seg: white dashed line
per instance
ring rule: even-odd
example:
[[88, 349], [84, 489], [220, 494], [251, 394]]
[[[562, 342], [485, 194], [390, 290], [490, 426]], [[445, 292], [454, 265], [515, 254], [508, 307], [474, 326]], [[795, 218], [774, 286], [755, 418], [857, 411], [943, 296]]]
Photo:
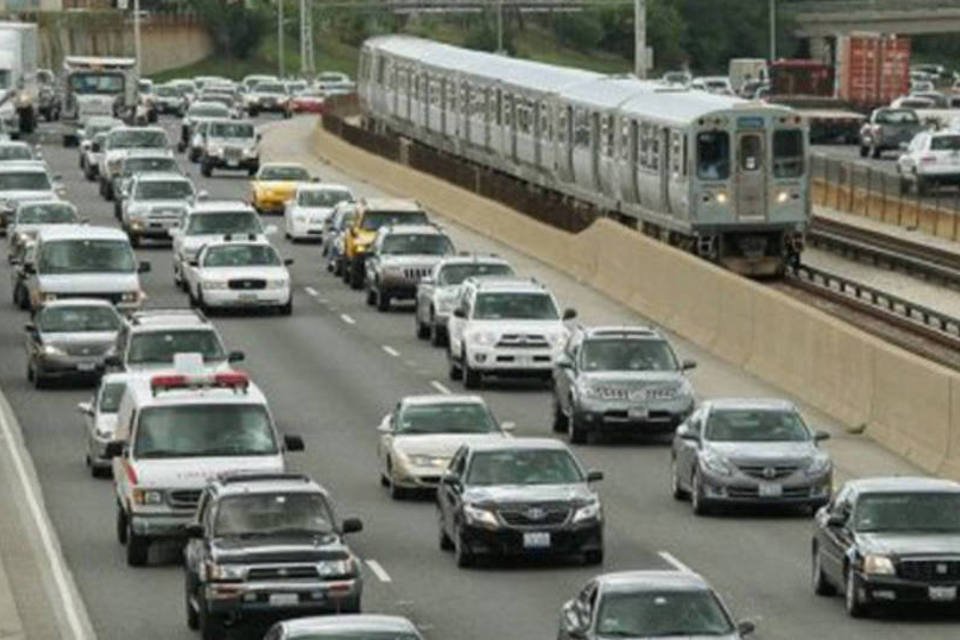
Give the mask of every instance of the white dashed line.
[[399, 357], [400, 353], [395, 349], [388, 345], [383, 345], [382, 350], [389, 355], [393, 357]]
[[322, 304], [326, 304], [328, 303], [328, 299], [324, 298], [319, 298], [318, 296], [317, 301], [318, 303]]
[[670, 553], [666, 551], [661, 551], [657, 553], [662, 559], [679, 571], [686, 573], [694, 573], [694, 571]]
[[304, 291], [309, 295], [314, 297], [318, 295], [318, 293], [314, 288], [307, 286], [308, 287], [304, 287]]
[[369, 559], [365, 562], [381, 582], [388, 583], [393, 582], [390, 576], [377, 560]]
[[340, 318], [341, 316], [342, 321], [348, 324], [352, 325], [356, 324], [356, 321], [350, 316], [346, 314], [341, 314]]
[[446, 395], [450, 395], [451, 393], [450, 389], [448, 388], [440, 382], [436, 380], [431, 380], [430, 384], [432, 387], [441, 393]]

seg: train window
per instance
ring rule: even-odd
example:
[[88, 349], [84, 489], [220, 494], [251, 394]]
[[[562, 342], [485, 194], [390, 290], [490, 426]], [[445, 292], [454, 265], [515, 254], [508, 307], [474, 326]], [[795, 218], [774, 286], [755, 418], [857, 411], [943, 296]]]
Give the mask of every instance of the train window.
[[522, 133], [529, 133], [530, 129], [530, 123], [529, 104], [526, 100], [518, 99], [515, 103], [515, 109], [516, 129]]
[[648, 129], [649, 138], [648, 149], [648, 168], [654, 171], [659, 171], [660, 167], [660, 132], [655, 125], [651, 125]]
[[614, 153], [615, 135], [614, 118], [612, 115], [600, 116], [601, 130], [601, 134], [602, 155], [606, 157], [612, 157]]
[[630, 133], [631, 127], [629, 119], [623, 118], [620, 123], [620, 158], [623, 160], [629, 160], [631, 147], [630, 142]]
[[387, 65], [387, 60], [381, 56], [377, 61], [377, 84], [383, 85], [385, 77], [387, 77], [386, 73]]
[[699, 178], [709, 180], [724, 180], [729, 178], [730, 170], [730, 144], [729, 133], [722, 131], [700, 132], [697, 137], [697, 172]]
[[504, 126], [511, 127], [513, 122], [513, 96], [510, 94], [504, 94], [502, 98], [502, 122]]
[[[497, 89], [494, 94], [488, 105], [488, 119], [493, 120], [497, 125], [501, 125], [501, 90]], [[493, 118], [489, 117], [491, 114]]]
[[486, 105], [488, 89], [485, 88], [473, 87], [470, 92], [471, 96], [471, 106], [470, 111], [472, 116], [479, 119], [484, 119], [486, 112]]
[[794, 178], [802, 176], [804, 172], [804, 153], [802, 132], [798, 130], [776, 130], [773, 136], [773, 173], [776, 178]]
[[590, 144], [590, 132], [589, 115], [584, 109], [576, 109], [574, 119], [574, 145], [577, 147], [588, 147]]
[[431, 106], [438, 108], [440, 109], [442, 97], [441, 80], [435, 75], [429, 76], [428, 85], [428, 100]]
[[466, 82], [461, 84], [460, 91], [460, 107], [464, 114], [469, 114], [470, 102], [469, 103], [470, 96], [470, 92], [468, 86]]
[[683, 135], [677, 131], [670, 131], [670, 151], [671, 171], [675, 177], [683, 175], [684, 161]]
[[538, 121], [538, 130], [537, 134], [539, 138], [549, 141], [553, 139], [553, 131], [550, 125], [552, 121], [549, 117], [549, 113], [547, 105], [541, 101], [536, 104], [536, 110]]
[[456, 82], [453, 80], [446, 80], [446, 86], [445, 93], [448, 99], [448, 106], [447, 111], [454, 114], [457, 110], [457, 95]]
[[739, 145], [739, 161], [741, 170], [751, 172], [760, 170], [763, 166], [763, 146], [761, 137], [757, 134], [746, 134], [740, 136]]
[[568, 118], [568, 108], [563, 108], [558, 110], [556, 122], [556, 126], [557, 140], [561, 143], [566, 144], [567, 140]]

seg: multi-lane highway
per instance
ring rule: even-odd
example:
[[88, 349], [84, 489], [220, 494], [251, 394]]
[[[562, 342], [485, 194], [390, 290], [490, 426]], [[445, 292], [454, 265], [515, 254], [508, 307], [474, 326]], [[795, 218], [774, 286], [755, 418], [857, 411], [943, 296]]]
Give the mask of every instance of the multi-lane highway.
[[[450, 555], [438, 549], [435, 507], [429, 499], [394, 502], [380, 485], [376, 468], [376, 424], [401, 395], [462, 389], [448, 378], [444, 353], [415, 338], [412, 314], [401, 309], [382, 315], [366, 305], [362, 296], [322, 270], [317, 246], [292, 245], [279, 234], [273, 238], [283, 255], [296, 259], [292, 271], [297, 288], [293, 316], [219, 317], [215, 320], [230, 348], [246, 351], [246, 367], [267, 394], [281, 430], [304, 435], [307, 452], [292, 455], [295, 467], [312, 475], [332, 492], [341, 514], [359, 514], [366, 528], [350, 541], [366, 563], [364, 610], [402, 613], [422, 626], [429, 640], [531, 639], [555, 637], [559, 608], [594, 572], [633, 568], [692, 568], [713, 582], [739, 617], [757, 620], [760, 639], [785, 640], [803, 637], [891, 639], [917, 635], [932, 640], [957, 637], [957, 619], [888, 617], [864, 621], [847, 619], [839, 600], [814, 597], [809, 584], [811, 521], [795, 514], [742, 513], [725, 517], [699, 518], [669, 495], [669, 449], [662, 443], [609, 443], [576, 448], [589, 467], [603, 470], [607, 476], [600, 487], [606, 510], [606, 558], [602, 568], [558, 564], [504, 564], [470, 570], [457, 569]], [[9, 278], [0, 278], [0, 385], [16, 413], [35, 463], [52, 521], [99, 638], [196, 638], [184, 622], [183, 577], [177, 549], [160, 549], [147, 569], [130, 569], [114, 534], [114, 499], [108, 480], [92, 480], [83, 465], [82, 423], [75, 404], [88, 398], [91, 390], [75, 387], [36, 391], [26, 384], [23, 325], [28, 317], [11, 306]], [[643, 319], [570, 279], [500, 245], [443, 220], [441, 212], [435, 212], [460, 249], [495, 251], [511, 260], [519, 272], [536, 276], [551, 286], [563, 306], [578, 307], [582, 323], [637, 323]], [[289, 122], [264, 121], [264, 159], [303, 161], [324, 180], [346, 183], [365, 195], [376, 194], [376, 176], [340, 176], [310, 155], [311, 118]], [[550, 436], [550, 394], [539, 386], [496, 385], [482, 391], [501, 420], [517, 422], [519, 436]], [[830, 443], [840, 478], [880, 473], [911, 472], [911, 468], [862, 437], [847, 435], [824, 415], [808, 413], [809, 422], [835, 434]], [[678, 352], [700, 362], [692, 378], [701, 396], [782, 394], [678, 339]], [[47, 145], [43, 150], [53, 173], [64, 175], [69, 197], [94, 224], [115, 225], [110, 206], [78, 172], [76, 151]], [[142, 247], [139, 257], [153, 262], [145, 283], [151, 306], [186, 306], [185, 296], [173, 287], [169, 247]], [[247, 177], [223, 175], [204, 180], [192, 166], [189, 174], [214, 197], [246, 198]]]

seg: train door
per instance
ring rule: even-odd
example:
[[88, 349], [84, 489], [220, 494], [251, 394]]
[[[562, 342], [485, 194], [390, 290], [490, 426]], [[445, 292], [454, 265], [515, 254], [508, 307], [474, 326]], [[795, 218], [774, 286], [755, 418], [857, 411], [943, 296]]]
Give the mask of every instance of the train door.
[[591, 143], [590, 147], [591, 161], [591, 171], [593, 179], [594, 187], [599, 189], [601, 184], [600, 177], [600, 165], [599, 161], [601, 150], [601, 125], [600, 121], [601, 115], [597, 112], [591, 113], [590, 128], [590, 137]]
[[736, 201], [736, 211], [739, 219], [765, 219], [766, 201], [765, 141], [762, 130], [737, 133], [737, 145], [735, 177]]
[[670, 130], [667, 128], [661, 128], [657, 134], [658, 138], [661, 157], [659, 164], [660, 202], [661, 211], [672, 212], [670, 204], [670, 186], [669, 186], [671, 175], [672, 153], [670, 146]]
[[639, 151], [640, 147], [640, 126], [636, 120], [630, 120], [629, 125], [630, 129], [628, 143], [629, 147], [628, 164], [630, 187], [627, 198], [639, 204], [641, 200], [640, 190], [638, 180], [640, 157]]
[[560, 149], [560, 154], [562, 165], [562, 172], [568, 182], [574, 182], [575, 178], [574, 173], [574, 160], [573, 156], [575, 143], [574, 132], [574, 111], [572, 106], [567, 105], [563, 107], [560, 126], [563, 131], [562, 149]]

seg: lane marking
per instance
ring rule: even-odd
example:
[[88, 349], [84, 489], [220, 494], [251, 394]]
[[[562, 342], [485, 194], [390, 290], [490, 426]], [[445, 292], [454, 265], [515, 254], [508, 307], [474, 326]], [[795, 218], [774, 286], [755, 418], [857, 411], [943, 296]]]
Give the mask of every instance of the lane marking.
[[390, 576], [379, 562], [373, 559], [369, 559], [365, 562], [371, 570], [381, 582], [388, 583], [393, 582]]
[[0, 430], [5, 441], [19, 479], [24, 491], [28, 508], [40, 535], [41, 543], [59, 593], [66, 610], [67, 621], [74, 638], [81, 640], [87, 637], [80, 619], [79, 605], [68, 583], [63, 559], [57, 552], [53, 533], [44, 515], [42, 505], [29, 478], [23, 458], [14, 438], [14, 430], [7, 421], [5, 413], [4, 400], [0, 399]]
[[452, 391], [440, 382], [436, 380], [431, 380], [430, 383], [431, 386], [442, 394], [449, 395], [453, 392]]
[[686, 573], [696, 573], [690, 568], [670, 553], [666, 551], [661, 551], [657, 553], [662, 559], [672, 566], [678, 571]]
[[328, 299], [318, 297], [317, 300], [318, 303], [322, 304], [326, 304], [328, 301]]
[[318, 293], [314, 288], [308, 286], [303, 288], [308, 295], [316, 297]]
[[356, 324], [356, 321], [350, 316], [346, 314], [341, 314], [340, 318], [341, 316], [342, 321], [348, 324], [352, 325]]
[[382, 345], [382, 350], [392, 357], [399, 357], [400, 353], [395, 349], [388, 345]]

